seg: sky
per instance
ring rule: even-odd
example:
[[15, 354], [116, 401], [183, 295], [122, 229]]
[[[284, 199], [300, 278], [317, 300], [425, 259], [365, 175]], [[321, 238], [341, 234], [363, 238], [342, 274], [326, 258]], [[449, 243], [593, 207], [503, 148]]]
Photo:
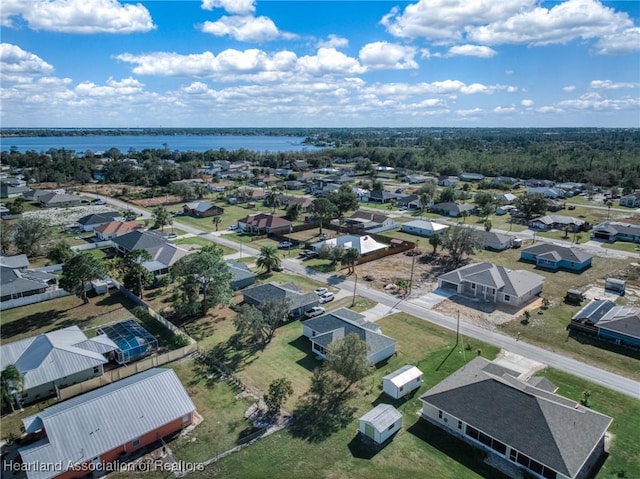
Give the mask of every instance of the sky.
[[304, 1], [216, 0], [150, 1], [132, 2], [112, 0], [2, 0], [0, 53], [1, 127], [418, 127], [640, 127], [640, 1], [560, 0], [551, 2], [535, 0]]

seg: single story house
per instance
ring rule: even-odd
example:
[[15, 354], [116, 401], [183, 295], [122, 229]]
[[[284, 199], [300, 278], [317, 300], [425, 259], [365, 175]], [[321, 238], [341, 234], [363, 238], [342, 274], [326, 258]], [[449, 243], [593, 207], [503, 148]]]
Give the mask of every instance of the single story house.
[[349, 217], [344, 219], [344, 223], [354, 228], [366, 230], [375, 228], [391, 226], [395, 224], [395, 221], [391, 218], [383, 214], [374, 213], [365, 211], [357, 211]]
[[400, 230], [402, 232], [426, 237], [430, 237], [434, 233], [443, 234], [450, 226], [431, 221], [421, 220], [414, 220], [402, 224]]
[[573, 217], [562, 215], [546, 215], [529, 221], [529, 226], [531, 229], [542, 230], [550, 230], [554, 229], [563, 231], [566, 226], [573, 232], [579, 231], [585, 226], [585, 221]]
[[115, 247], [122, 255], [138, 249], [146, 250], [151, 256], [151, 260], [142, 263], [143, 267], [157, 276], [163, 275], [169, 273], [169, 268], [175, 264], [178, 260], [187, 255], [193, 252], [182, 247], [168, 242], [164, 236], [154, 232], [136, 230], [126, 234], [112, 238]]
[[30, 191], [30, 188], [26, 186], [13, 186], [5, 184], [0, 184], [0, 198], [13, 198], [23, 196]]
[[64, 193], [58, 193], [52, 192], [42, 195], [40, 195], [37, 200], [40, 205], [47, 208], [58, 207], [76, 206], [82, 204], [82, 198], [77, 195], [72, 195]]
[[289, 310], [291, 315], [295, 318], [303, 316], [304, 312], [313, 307], [319, 305], [319, 297], [315, 292], [303, 293], [298, 286], [292, 283], [280, 284], [271, 282], [242, 290], [244, 302], [250, 305], [258, 307], [271, 300], [285, 300], [289, 302]]
[[205, 201], [198, 201], [194, 202], [190, 202], [183, 205], [183, 212], [187, 215], [200, 218], [205, 217], [219, 216], [224, 214], [224, 209], [220, 207]]
[[528, 187], [526, 191], [530, 194], [539, 194], [547, 198], [555, 199], [558, 198], [564, 198], [566, 195], [565, 191], [559, 188], [547, 187], [546, 185], [541, 187]]
[[617, 222], [606, 221], [594, 227], [591, 233], [591, 237], [595, 239], [600, 239], [612, 242], [619, 241], [624, 241], [636, 243], [640, 243], [640, 225]]
[[0, 302], [43, 293], [57, 289], [57, 275], [41, 271], [25, 269], [2, 265], [0, 268]]
[[324, 359], [328, 345], [336, 340], [353, 333], [358, 335], [369, 346], [368, 359], [372, 364], [376, 364], [394, 355], [396, 342], [395, 340], [381, 333], [379, 326], [366, 320], [365, 316], [343, 307], [302, 322], [303, 330], [303, 335], [309, 338], [312, 344], [312, 352]]
[[142, 224], [136, 221], [128, 221], [124, 222], [120, 221], [113, 221], [108, 223], [102, 224], [94, 228], [95, 236], [101, 241], [105, 241], [139, 229], [143, 228]]
[[156, 232], [148, 231], [135, 230], [120, 236], [115, 237], [112, 240], [116, 248], [120, 253], [125, 254], [137, 249], [144, 249], [148, 251], [159, 248], [167, 244], [166, 238], [162, 235]]
[[457, 176], [443, 176], [439, 177], [437, 182], [439, 186], [449, 187], [450, 186], [455, 186], [460, 182], [460, 178]]
[[532, 179], [527, 179], [525, 180], [524, 181], [524, 186], [532, 188], [550, 187], [554, 185], [554, 182], [550, 180]]
[[486, 301], [517, 307], [521, 307], [535, 299], [541, 293], [545, 277], [538, 274], [522, 270], [512, 270], [489, 263], [474, 263], [457, 269], [438, 277], [438, 288], [454, 290], [459, 294], [482, 299]]
[[501, 194], [496, 197], [497, 202], [498, 202], [503, 205], [510, 205], [514, 203], [518, 197], [515, 195], [511, 193], [503, 193], [505, 194]]
[[497, 176], [491, 178], [491, 182], [495, 184], [499, 184], [501, 183], [505, 184], [514, 185], [518, 183], [518, 179], [513, 177], [503, 176]]
[[370, 190], [368, 196], [362, 197], [362, 201], [367, 202], [381, 203], [382, 204], [390, 202], [398, 197], [397, 193], [393, 193], [385, 190]]
[[591, 332], [601, 339], [613, 342], [619, 345], [636, 348], [640, 348], [640, 309], [632, 307], [622, 306], [618, 306], [613, 302], [609, 300], [595, 300], [588, 304], [572, 317], [572, 325], [579, 324], [588, 328], [578, 328], [583, 332]]
[[318, 242], [311, 245], [312, 248], [318, 251], [324, 246], [333, 247], [342, 247], [345, 249], [353, 248], [357, 249], [361, 256], [363, 256], [381, 250], [386, 249], [388, 245], [376, 241], [371, 236], [365, 235], [361, 236], [355, 235], [342, 235], [337, 237]]
[[359, 435], [368, 443], [372, 443], [376, 446], [380, 446], [393, 437], [402, 428], [402, 414], [390, 404], [381, 403], [359, 418]]
[[462, 216], [465, 211], [471, 214], [475, 209], [475, 205], [471, 204], [461, 204], [450, 202], [443, 203], [438, 203], [433, 205], [430, 209], [432, 211], [446, 216], [453, 217], [458, 217]]
[[108, 363], [110, 354], [119, 348], [115, 343], [103, 335], [88, 339], [78, 326], [72, 326], [0, 346], [0, 370], [14, 364], [23, 376], [24, 390], [17, 393], [22, 403], [27, 404], [56, 394], [57, 389], [66, 387], [102, 375], [104, 364]]
[[480, 182], [484, 180], [485, 176], [479, 173], [469, 172], [463, 172], [459, 177], [461, 181], [468, 182]]
[[619, 201], [619, 205], [622, 206], [637, 208], [640, 207], [640, 192], [636, 192], [620, 197]]
[[77, 220], [77, 228], [80, 230], [85, 232], [94, 231], [96, 227], [116, 221], [120, 221], [122, 219], [122, 215], [116, 211], [104, 211], [106, 212], [96, 213], [90, 214], [82, 217]]
[[516, 206], [514, 205], [501, 205], [496, 207], [496, 209], [495, 214], [500, 216], [509, 213], [513, 210], [517, 210]]
[[424, 183], [428, 181], [436, 181], [436, 178], [419, 174], [412, 174], [406, 176], [401, 180], [410, 184], [417, 184]]
[[304, 213], [308, 211], [313, 201], [313, 198], [305, 196], [285, 195], [280, 195], [279, 200], [280, 204], [285, 208], [287, 208], [294, 204], [300, 205], [300, 212]]
[[292, 223], [285, 219], [271, 214], [261, 213], [255, 213], [244, 218], [238, 221], [238, 226], [245, 232], [261, 234], [278, 233], [289, 233], [292, 227]]
[[548, 381], [541, 381], [534, 377], [527, 381], [520, 379], [517, 373], [481, 357], [477, 357], [419, 397], [423, 404], [421, 417], [455, 437], [489, 454], [497, 461], [519, 469], [537, 478], [558, 479], [582, 479], [595, 476], [594, 467], [604, 453], [605, 434], [613, 419], [566, 397], [554, 394], [555, 387]]
[[290, 190], [299, 190], [304, 188], [305, 187], [305, 183], [295, 180], [289, 180], [284, 182], [284, 185], [285, 189]]
[[510, 235], [498, 233], [490, 231], [479, 230], [475, 230], [474, 235], [478, 240], [481, 246], [485, 249], [495, 251], [503, 251], [510, 248], [512, 244], [512, 238]]
[[0, 266], [21, 270], [26, 270], [29, 266], [30, 263], [26, 254], [19, 254], [15, 255], [7, 256], [0, 254]]
[[520, 256], [521, 260], [535, 263], [537, 267], [554, 270], [564, 269], [575, 272], [581, 272], [591, 266], [593, 255], [581, 249], [574, 247], [568, 247], [544, 242], [540, 242], [523, 249]]
[[246, 264], [238, 262], [234, 260], [225, 260], [226, 263], [232, 276], [230, 286], [232, 290], [242, 289], [255, 283], [256, 279], [256, 274], [250, 270], [250, 269]]
[[399, 399], [405, 396], [411, 392], [421, 387], [423, 379], [423, 373], [415, 366], [411, 365], [407, 365], [383, 377], [383, 392], [395, 399]]
[[403, 208], [410, 210], [419, 210], [423, 209], [423, 206], [419, 196], [414, 194], [410, 194], [412, 195], [407, 195], [397, 199], [397, 203], [398, 207]]
[[60, 468], [32, 468], [27, 471], [27, 479], [42, 479], [80, 477], [90, 474], [93, 466], [108, 464], [179, 431], [194, 421], [196, 408], [173, 369], [153, 368], [49, 407], [23, 420], [25, 431], [30, 434], [38, 434], [42, 437], [35, 442], [17, 450], [24, 464], [61, 464]]

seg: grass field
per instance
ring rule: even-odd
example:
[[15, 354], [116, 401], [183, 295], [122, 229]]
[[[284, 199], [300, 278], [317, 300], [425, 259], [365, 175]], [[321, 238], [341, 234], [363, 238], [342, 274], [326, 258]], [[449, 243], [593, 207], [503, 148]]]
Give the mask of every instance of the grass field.
[[603, 248], [621, 251], [627, 252], [636, 253], [640, 252], [640, 245], [637, 243], [623, 242], [619, 241], [614, 243], [603, 243], [602, 246]]
[[223, 255], [227, 255], [232, 254], [236, 252], [236, 250], [201, 237], [197, 236], [190, 236], [192, 237], [181, 238], [174, 240], [173, 243], [177, 245], [184, 245], [182, 246], [190, 245], [194, 245], [202, 247], [213, 245], [217, 246], [217, 247], [223, 251]]

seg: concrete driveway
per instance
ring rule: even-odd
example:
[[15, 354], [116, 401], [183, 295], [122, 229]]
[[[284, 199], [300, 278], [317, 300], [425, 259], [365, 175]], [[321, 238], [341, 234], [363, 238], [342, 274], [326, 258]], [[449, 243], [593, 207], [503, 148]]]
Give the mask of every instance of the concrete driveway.
[[438, 288], [433, 291], [429, 293], [414, 299], [410, 300], [410, 302], [423, 307], [427, 309], [432, 309], [438, 304], [444, 300], [447, 299], [456, 294], [456, 291], [440, 288]]

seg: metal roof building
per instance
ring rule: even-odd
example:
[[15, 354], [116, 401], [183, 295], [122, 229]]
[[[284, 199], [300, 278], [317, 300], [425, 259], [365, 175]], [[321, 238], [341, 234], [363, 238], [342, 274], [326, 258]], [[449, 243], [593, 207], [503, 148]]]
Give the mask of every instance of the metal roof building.
[[[50, 407], [23, 420], [25, 431], [30, 434], [42, 430], [46, 433], [46, 437], [18, 450], [24, 464], [62, 464], [64, 469], [93, 461], [109, 461], [104, 453], [115, 452], [114, 460], [120, 452], [130, 452], [145, 445], [144, 438], [157, 431], [163, 434], [168, 424], [178, 424], [177, 429], [191, 422], [192, 414], [196, 409], [173, 369], [154, 368]], [[28, 479], [48, 479], [61, 474], [64, 470], [34, 470], [27, 471]]]

